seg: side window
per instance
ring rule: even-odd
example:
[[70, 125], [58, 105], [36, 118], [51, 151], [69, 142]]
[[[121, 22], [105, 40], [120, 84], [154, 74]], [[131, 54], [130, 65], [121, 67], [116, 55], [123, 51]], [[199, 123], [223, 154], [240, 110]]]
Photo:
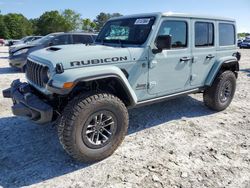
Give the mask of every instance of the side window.
[[213, 23], [203, 22], [196, 22], [195, 25], [195, 47], [205, 47], [214, 46], [214, 27]]
[[91, 37], [92, 36], [86, 35], [73, 35], [73, 43], [76, 44], [82, 44], [93, 43], [93, 41]]
[[219, 44], [220, 46], [224, 46], [235, 45], [235, 28], [233, 24], [221, 23], [219, 25]]
[[183, 48], [187, 47], [187, 39], [188, 29], [187, 22], [183, 21], [172, 21], [168, 20], [170, 21], [164, 21], [161, 26], [159, 31], [158, 36], [161, 35], [170, 35], [172, 38], [172, 48]]
[[24, 41], [25, 43], [33, 41], [34, 39], [35, 38], [31, 37], [29, 38]]
[[69, 35], [62, 35], [55, 37], [52, 41], [53, 45], [65, 45], [70, 43], [69, 39]]

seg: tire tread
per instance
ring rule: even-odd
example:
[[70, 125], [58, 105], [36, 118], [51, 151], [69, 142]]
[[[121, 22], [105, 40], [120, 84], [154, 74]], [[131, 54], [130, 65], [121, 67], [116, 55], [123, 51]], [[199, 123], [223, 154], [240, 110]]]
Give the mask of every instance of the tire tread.
[[[80, 151], [75, 148], [77, 148], [75, 144], [74, 142], [73, 144], [72, 134], [74, 123], [80, 114], [82, 110], [88, 108], [89, 105], [93, 105], [94, 104], [99, 103], [104, 100], [109, 100], [111, 103], [119, 105], [124, 113], [125, 113], [126, 120], [126, 130], [127, 130], [129, 118], [128, 117], [128, 112], [126, 107], [122, 101], [117, 97], [111, 94], [106, 93], [102, 93], [94, 94], [88, 93], [90, 94], [80, 95], [71, 100], [65, 108], [63, 113], [57, 125], [58, 129], [58, 134], [59, 140], [61, 144], [68, 154], [78, 161], [87, 162], [97, 161], [103, 159], [99, 156], [98, 155], [95, 159], [91, 159], [86, 156], [83, 156], [83, 155]], [[112, 148], [116, 148], [120, 145], [126, 134], [126, 132], [123, 132], [123, 134], [119, 141], [117, 145], [113, 145]], [[113, 149], [108, 155], [108, 156], [112, 154], [114, 151]]]

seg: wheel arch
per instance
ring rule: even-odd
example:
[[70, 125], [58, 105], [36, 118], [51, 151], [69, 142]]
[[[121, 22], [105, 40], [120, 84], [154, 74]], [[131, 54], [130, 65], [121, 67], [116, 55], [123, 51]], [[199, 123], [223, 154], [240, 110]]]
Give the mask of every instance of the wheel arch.
[[[76, 96], [76, 94], [92, 91], [98, 91], [96, 92], [104, 91], [109, 92], [106, 90], [91, 90], [91, 84], [94, 83], [101, 84], [105, 83], [106, 84], [113, 81], [115, 86], [118, 86], [119, 92], [117, 97], [121, 98], [122, 101], [129, 107], [134, 107], [137, 102], [137, 97], [135, 93], [128, 80], [128, 76], [130, 76], [126, 74], [126, 71], [115, 66], [110, 66], [104, 65], [106, 66], [99, 66], [83, 67], [75, 69], [70, 69], [66, 70], [61, 74], [56, 74], [53, 78], [49, 83], [47, 87], [51, 93], [54, 93], [65, 97], [70, 99]], [[72, 88], [64, 89], [63, 87], [64, 83], [74, 83]], [[104, 89], [106, 85], [102, 85]]]
[[84, 85], [87, 85], [92, 86], [95, 84], [98, 86], [97, 90], [104, 91], [111, 93], [115, 95], [123, 101], [125, 105], [129, 107], [134, 106], [136, 105], [137, 101], [136, 95], [134, 93], [131, 87], [120, 75], [107, 73], [108, 74], [98, 75], [94, 75], [86, 78], [80, 78], [76, 81], [76, 85], [75, 86], [71, 92], [79, 91], [80, 87]]
[[238, 77], [239, 65], [239, 63], [236, 57], [231, 56], [229, 57], [222, 58], [215, 62], [215, 63], [209, 73], [207, 77], [205, 82], [205, 86], [211, 86], [212, 84], [219, 72], [223, 72], [227, 70], [231, 70], [235, 74], [236, 78]]

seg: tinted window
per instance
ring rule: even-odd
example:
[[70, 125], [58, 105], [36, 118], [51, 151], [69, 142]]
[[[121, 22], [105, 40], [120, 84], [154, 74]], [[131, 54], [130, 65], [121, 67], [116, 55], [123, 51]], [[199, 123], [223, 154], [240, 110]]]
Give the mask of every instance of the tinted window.
[[234, 25], [231, 24], [221, 23], [219, 25], [219, 45], [221, 46], [225, 46], [234, 45], [235, 43], [235, 29]]
[[76, 44], [82, 44], [93, 43], [93, 41], [91, 37], [92, 36], [86, 35], [73, 35], [73, 43]]
[[41, 38], [43, 37], [34, 37], [33, 41], [34, 40], [36, 40]]
[[42, 44], [46, 44], [53, 41], [53, 39], [58, 35], [50, 34], [48, 35], [47, 35], [37, 40], [31, 42], [31, 44], [37, 45]]
[[56, 36], [52, 41], [53, 45], [65, 45], [70, 43], [69, 35], [59, 35], [61, 36]]
[[200, 22], [196, 22], [195, 25], [195, 47], [200, 47], [213, 46], [214, 44], [214, 25], [212, 23]]
[[26, 38], [24, 41], [24, 43], [26, 43], [31, 41], [35, 38], [33, 37], [28, 37], [30, 38]]
[[172, 48], [182, 48], [187, 47], [187, 23], [183, 21], [167, 21], [163, 22], [159, 31], [159, 34], [157, 35], [170, 35], [172, 38]]

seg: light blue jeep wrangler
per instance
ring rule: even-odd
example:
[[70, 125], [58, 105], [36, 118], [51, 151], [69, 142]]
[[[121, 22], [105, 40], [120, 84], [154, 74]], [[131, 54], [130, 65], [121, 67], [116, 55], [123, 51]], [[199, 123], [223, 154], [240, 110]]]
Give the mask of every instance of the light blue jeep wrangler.
[[121, 143], [127, 133], [129, 118], [127, 109], [192, 93], [202, 92], [204, 96], [204, 102], [210, 109], [218, 111], [226, 109], [232, 101], [236, 87], [236, 81], [239, 64], [240, 55], [237, 51], [235, 21], [231, 19], [213, 17], [195, 16], [185, 14], [163, 13], [154, 13], [120, 17], [109, 20], [98, 35], [95, 44], [89, 45], [72, 45], [52, 47], [34, 52], [28, 57], [26, 73], [28, 83], [22, 83], [18, 80], [14, 81], [9, 89], [3, 91], [4, 97], [12, 98], [13, 102], [12, 110], [15, 115], [27, 117], [39, 124], [57, 122], [59, 138], [66, 151], [77, 160], [88, 162], [101, 160], [111, 155]]

